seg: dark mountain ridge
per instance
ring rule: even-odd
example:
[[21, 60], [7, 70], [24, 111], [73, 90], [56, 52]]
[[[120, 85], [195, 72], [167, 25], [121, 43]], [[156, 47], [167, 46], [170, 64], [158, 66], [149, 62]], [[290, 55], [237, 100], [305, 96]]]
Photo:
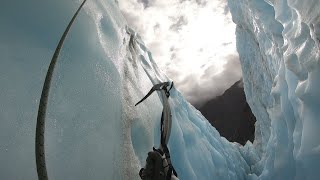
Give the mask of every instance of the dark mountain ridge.
[[253, 115], [249, 106], [246, 100], [244, 90], [242, 84], [242, 80], [237, 82], [224, 92], [224, 94], [213, 99], [209, 101], [201, 107], [197, 107], [202, 114], [206, 117], [213, 127], [214, 127], [218, 130], [220, 134], [230, 141], [233, 142], [237, 142], [243, 145], [249, 140], [253, 143], [254, 137], [255, 126], [254, 125], [256, 120], [254, 115]]

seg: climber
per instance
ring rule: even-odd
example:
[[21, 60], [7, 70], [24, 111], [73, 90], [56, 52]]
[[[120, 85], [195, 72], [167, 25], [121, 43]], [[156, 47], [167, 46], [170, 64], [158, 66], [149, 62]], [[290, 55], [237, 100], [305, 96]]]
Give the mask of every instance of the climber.
[[153, 147], [153, 151], [149, 152], [147, 157], [146, 162], [145, 168], [141, 168], [139, 174], [142, 180], [174, 180], [178, 179], [177, 174], [174, 168], [171, 163], [170, 154], [167, 144], [170, 136], [172, 120], [170, 106], [168, 100], [170, 95], [169, 91], [173, 88], [173, 83], [172, 81], [171, 86], [168, 90], [169, 82], [165, 82], [154, 85], [144, 98], [141, 99], [135, 106], [141, 103], [147, 98], [155, 91], [160, 91], [162, 101], [163, 105], [163, 109], [161, 119], [161, 124], [160, 128], [161, 134], [160, 147], [157, 149]]

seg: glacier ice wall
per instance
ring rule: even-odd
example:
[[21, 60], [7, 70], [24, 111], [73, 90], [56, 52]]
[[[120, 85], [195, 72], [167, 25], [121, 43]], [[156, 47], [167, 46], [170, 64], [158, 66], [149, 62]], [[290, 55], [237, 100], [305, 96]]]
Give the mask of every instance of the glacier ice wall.
[[319, 179], [320, 173], [319, 169], [320, 161], [320, 141], [318, 137], [320, 133], [320, 108], [320, 62], [319, 58], [320, 52], [320, 4], [318, 0], [307, 0], [303, 1], [293, 0], [243, 0], [235, 1], [229, 0], [228, 2], [233, 19], [236, 24], [237, 46], [243, 71], [244, 85], [247, 99], [257, 120], [254, 146], [258, 153], [259, 158], [251, 162], [252, 173], [256, 174], [261, 179]]
[[[147, 152], [159, 144], [160, 135], [159, 128], [162, 106], [159, 96], [155, 93], [137, 107], [133, 106], [156, 83], [170, 80], [158, 68], [141, 39], [133, 30], [128, 28], [114, 0], [88, 0], [71, 29], [60, 54], [53, 76], [46, 121], [45, 143], [47, 166], [49, 179], [139, 179], [138, 174], [140, 168], [144, 165]], [[46, 72], [53, 53], [60, 37], [73, 14], [80, 4], [78, 0], [71, 1], [7, 1], [0, 6], [0, 57], [0, 120], [0, 179], [37, 179], [34, 148], [36, 119], [40, 96]], [[248, 179], [250, 175], [249, 163], [256, 162], [258, 158], [253, 152], [253, 147], [250, 143], [244, 148], [221, 137], [218, 133], [197, 110], [188, 103], [177, 90], [172, 89], [170, 103], [172, 107], [173, 124], [169, 146], [173, 163], [181, 179]]]
[[[63, 48], [54, 73], [49, 99], [46, 132], [46, 151], [49, 179], [104, 179], [117, 176], [120, 172], [116, 167], [120, 164], [114, 158], [121, 147], [118, 142], [122, 132], [113, 129], [120, 129], [122, 116], [121, 107], [121, 79], [116, 67], [116, 59], [121, 57], [121, 43], [119, 30], [123, 23], [115, 5], [111, 3], [97, 2], [86, 3], [86, 9], [80, 13], [76, 22], [73, 26]], [[0, 117], [1, 121], [0, 130], [0, 179], [36, 179], [34, 143], [36, 119], [40, 96], [46, 72], [56, 45], [70, 19], [80, 4], [78, 1], [68, 1], [42, 2], [32, 1], [24, 2], [10, 1], [2, 4], [0, 8], [0, 21], [2, 25], [0, 29], [0, 50], [1, 54], [0, 77], [0, 100], [1, 104]]]
[[[254, 144], [248, 142], [244, 147], [226, 140], [211, 126], [201, 114], [188, 103], [176, 89], [172, 89], [170, 101], [173, 119], [171, 138], [169, 144], [173, 163], [181, 179], [318, 179], [320, 158], [319, 133], [319, 92], [320, 85], [319, 74], [319, 42], [320, 36], [319, 13], [319, 3], [315, 0], [298, 1], [290, 0], [267, 1], [259, 0], [228, 1], [234, 21], [237, 25], [237, 45], [243, 70], [244, 83], [247, 99], [258, 121], [256, 125], [256, 138]], [[50, 92], [46, 128], [45, 143], [49, 179], [139, 179], [138, 174], [140, 167], [144, 165], [147, 152], [159, 144], [159, 124], [162, 108], [159, 96], [155, 93], [138, 107], [133, 106], [156, 83], [170, 80], [158, 68], [141, 39], [133, 30], [128, 28], [114, 0], [89, 0], [80, 13], [67, 38], [57, 63]], [[42, 86], [48, 66], [56, 45], [65, 27], [80, 3], [78, 0], [45, 2], [31, 1], [25, 2], [7, 1], [0, 6], [0, 57], [0, 162], [0, 179], [36, 179], [36, 171], [34, 146], [36, 118]]]

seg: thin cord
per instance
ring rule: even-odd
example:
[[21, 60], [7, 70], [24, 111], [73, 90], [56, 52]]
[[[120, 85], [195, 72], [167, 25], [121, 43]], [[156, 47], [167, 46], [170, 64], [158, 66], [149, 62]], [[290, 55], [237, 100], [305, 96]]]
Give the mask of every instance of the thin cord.
[[39, 180], [48, 180], [45, 157], [44, 139], [45, 131], [45, 121], [48, 98], [51, 82], [52, 76], [55, 66], [58, 57], [63, 44], [66, 37], [74, 21], [84, 4], [87, 0], [84, 0], [78, 9], [69, 23], [62, 36], [57, 46], [55, 51], [48, 69], [43, 87], [38, 111], [36, 130], [35, 148], [36, 162], [38, 177]]

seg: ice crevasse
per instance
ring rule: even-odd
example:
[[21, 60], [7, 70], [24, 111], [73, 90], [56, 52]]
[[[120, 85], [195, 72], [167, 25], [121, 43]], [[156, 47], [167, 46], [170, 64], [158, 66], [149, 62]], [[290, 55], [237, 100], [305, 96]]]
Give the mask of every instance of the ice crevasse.
[[[256, 130], [256, 138], [253, 144], [249, 142], [243, 147], [238, 144], [229, 142], [218, 133], [197, 110], [186, 101], [178, 90], [172, 89], [170, 99], [173, 123], [169, 145], [172, 162], [180, 179], [318, 179], [320, 158], [319, 127], [319, 75], [319, 5], [314, 1], [297, 2], [293, 1], [243, 1], [229, 1], [230, 10], [237, 25], [237, 44], [243, 71], [244, 83], [247, 99], [257, 119]], [[52, 81], [46, 122], [45, 145], [49, 179], [139, 179], [138, 172], [144, 164], [147, 153], [154, 146], [158, 146], [160, 137], [159, 126], [162, 108], [161, 101], [156, 93], [138, 106], [134, 106], [150, 89], [154, 84], [170, 80], [157, 66], [140, 36], [128, 27], [115, 2], [110, 0], [88, 0], [69, 33], [59, 57]], [[68, 22], [81, 1], [21, 2], [9, 1], [0, 7], [0, 22], [4, 25], [0, 29], [0, 105], [0, 162], [0, 179], [37, 179], [34, 150], [36, 119], [40, 96], [46, 72], [56, 45]]]
[[320, 3], [316, 0], [299, 1], [295, 0], [261, 0], [249, 1], [245, 0], [235, 1], [228, 1], [233, 20], [236, 24], [237, 47], [243, 71], [244, 86], [247, 100], [253, 112], [257, 119], [254, 146], [259, 155], [259, 160], [251, 165], [253, 173], [261, 179], [319, 179], [320, 147], [319, 133], [320, 127], [319, 115], [320, 105], [320, 43]]

